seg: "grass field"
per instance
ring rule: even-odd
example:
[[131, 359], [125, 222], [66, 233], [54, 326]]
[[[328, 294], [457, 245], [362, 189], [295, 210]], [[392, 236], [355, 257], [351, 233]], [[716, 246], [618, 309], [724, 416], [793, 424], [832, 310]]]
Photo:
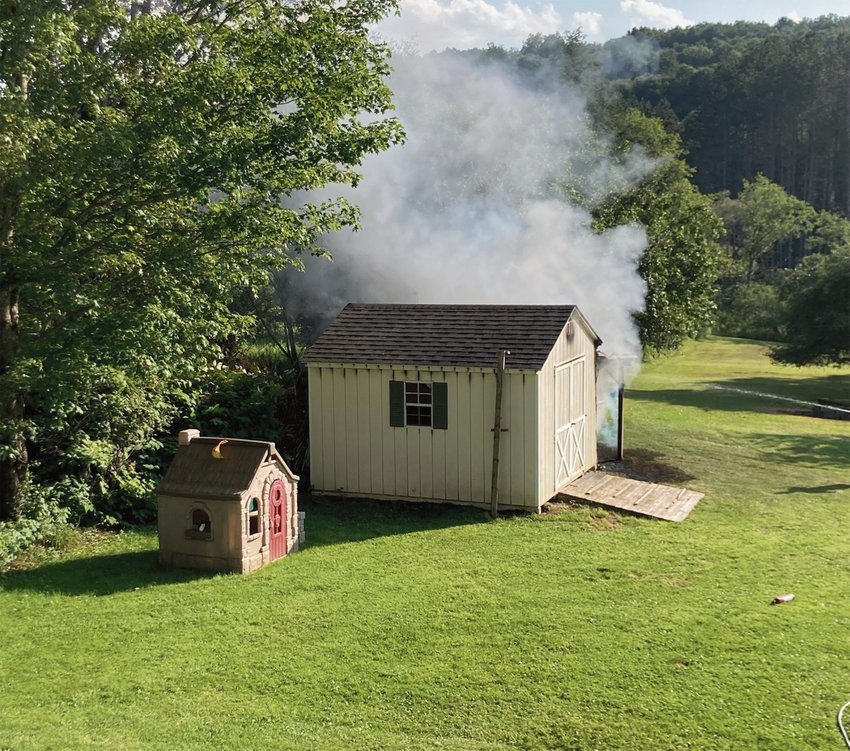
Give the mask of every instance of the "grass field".
[[[850, 370], [772, 367], [760, 345], [732, 340], [690, 343], [681, 353], [646, 365], [628, 394], [627, 443], [633, 465], [707, 494], [688, 519], [680, 525], [577, 507], [538, 517], [514, 516], [493, 521], [475, 510], [322, 500], [306, 501], [308, 547], [250, 576], [206, 576], [158, 569], [154, 532], [84, 536], [70, 552], [36, 554], [0, 578], [0, 749], [440, 749], [444, 750], [573, 749], [607, 751], [843, 749], [834, 716], [850, 694], [850, 424], [787, 413], [794, 405], [713, 387], [720, 386], [843, 403], [850, 401]], [[770, 607], [772, 597], [791, 591], [796, 600]]]

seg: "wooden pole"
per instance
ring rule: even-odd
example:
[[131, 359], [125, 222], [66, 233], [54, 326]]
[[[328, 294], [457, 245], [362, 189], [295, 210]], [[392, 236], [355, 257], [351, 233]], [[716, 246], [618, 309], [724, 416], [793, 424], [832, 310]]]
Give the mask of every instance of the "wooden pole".
[[507, 350], [500, 350], [498, 364], [496, 370], [496, 385], [495, 412], [493, 434], [493, 453], [491, 487], [491, 498], [490, 513], [493, 518], [498, 517], [498, 488], [501, 418], [503, 380], [506, 364], [506, 356], [511, 353]]

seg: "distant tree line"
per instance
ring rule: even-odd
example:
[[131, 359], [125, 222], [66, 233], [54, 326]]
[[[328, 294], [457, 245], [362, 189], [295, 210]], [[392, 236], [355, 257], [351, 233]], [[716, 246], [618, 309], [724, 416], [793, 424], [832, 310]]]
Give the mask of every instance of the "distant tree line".
[[[797, 22], [784, 19], [771, 26], [756, 23], [702, 24], [687, 28], [662, 31], [642, 28], [606, 45], [613, 59], [627, 57], [634, 44], [651, 43], [653, 51], [647, 60], [648, 68], [614, 80], [624, 96], [648, 114], [662, 117], [667, 128], [681, 135], [699, 188], [706, 193], [741, 190], [742, 182], [761, 174], [817, 209], [850, 215], [850, 17], [829, 16]], [[612, 66], [618, 74], [623, 66]]]

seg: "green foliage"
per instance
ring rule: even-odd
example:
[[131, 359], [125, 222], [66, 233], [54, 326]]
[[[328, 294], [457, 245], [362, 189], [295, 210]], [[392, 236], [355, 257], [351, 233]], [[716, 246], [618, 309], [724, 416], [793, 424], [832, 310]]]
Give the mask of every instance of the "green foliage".
[[66, 527], [69, 515], [68, 509], [60, 506], [58, 497], [52, 490], [38, 487], [28, 483], [22, 490], [22, 518], [8, 522], [0, 521], [0, 569], [4, 568], [25, 550], [36, 544], [48, 544], [61, 537]]
[[[787, 194], [783, 188], [760, 174], [752, 181], [744, 180], [742, 189], [736, 199], [730, 198], [728, 194], [719, 195], [715, 208], [723, 219], [726, 229], [725, 243], [733, 260], [739, 264], [747, 281], [752, 281], [761, 258], [780, 242], [801, 236], [816, 225], [817, 212], [807, 203]], [[824, 227], [826, 233], [831, 228]]]
[[779, 287], [782, 310], [781, 325], [784, 331], [783, 345], [774, 349], [771, 354], [776, 361], [798, 365], [811, 364], [850, 364], [850, 244], [828, 255], [815, 255], [807, 257], [794, 271], [785, 276]]
[[768, 341], [778, 341], [782, 338], [779, 292], [776, 286], [772, 284], [754, 282], [749, 284], [742, 284], [731, 288], [718, 315], [717, 331], [722, 335]]
[[846, 99], [850, 80], [850, 17], [830, 16], [794, 22], [783, 18], [772, 26], [763, 23], [703, 24], [672, 30], [635, 29], [629, 35], [632, 45], [652, 48], [657, 67], [646, 66], [636, 71], [619, 72], [618, 87], [643, 110], [650, 112], [665, 100], [680, 124], [698, 186], [705, 192], [736, 191], [742, 180], [762, 173], [794, 195], [819, 209], [850, 216], [850, 175], [845, 167], [850, 159], [850, 108]]
[[643, 345], [649, 349], [662, 351], [677, 348], [684, 339], [702, 333], [712, 324], [715, 308], [714, 301], [718, 254], [717, 240], [721, 232], [721, 224], [708, 198], [702, 195], [689, 180], [691, 171], [678, 156], [680, 152], [678, 139], [665, 131], [660, 121], [646, 117], [636, 110], [629, 110], [613, 123], [619, 150], [626, 151], [638, 144], [650, 156], [658, 160], [656, 168], [637, 188], [616, 196], [595, 211], [596, 227], [603, 229], [633, 221], [646, 227], [649, 244], [640, 262], [639, 272], [647, 284], [645, 310], [636, 315]]
[[[752, 182], [746, 181], [738, 197], [732, 200], [727, 193], [718, 197], [716, 206], [726, 225], [725, 245], [728, 255], [723, 282], [726, 290], [721, 299], [720, 331], [725, 334], [788, 343], [773, 352], [778, 359], [796, 364], [834, 362], [844, 362], [850, 342], [847, 299], [850, 289], [843, 260], [850, 245], [850, 221], [826, 211], [817, 212], [807, 203], [788, 194], [779, 186], [760, 175]], [[804, 248], [820, 248], [824, 253], [805, 256], [793, 271], [785, 267], [793, 264], [792, 256], [781, 252], [796, 237]], [[754, 276], [763, 281], [754, 284]]]
[[252, 315], [235, 313], [228, 305], [237, 290], [266, 284], [269, 270], [298, 262], [297, 251], [314, 248], [320, 235], [357, 222], [356, 208], [341, 200], [300, 205], [295, 195], [329, 183], [357, 183], [357, 167], [364, 154], [382, 150], [402, 138], [398, 123], [380, 116], [389, 108], [387, 48], [368, 39], [368, 26], [396, 7], [391, 0], [232, 3], [206, 0], [131, 5], [111, 0], [7, 4], [0, 13], [0, 305], [0, 429], [13, 445], [25, 436], [38, 482], [58, 481], [77, 517], [121, 518], [128, 507], [133, 517], [151, 486], [146, 474], [133, 467], [133, 459], [192, 399], [200, 381], [220, 365], [227, 342], [248, 332]]
[[197, 406], [189, 418], [192, 426], [198, 428], [205, 434], [274, 441], [282, 443], [287, 407], [292, 396], [292, 384], [286, 385], [267, 374], [228, 370], [222, 370], [209, 380]]

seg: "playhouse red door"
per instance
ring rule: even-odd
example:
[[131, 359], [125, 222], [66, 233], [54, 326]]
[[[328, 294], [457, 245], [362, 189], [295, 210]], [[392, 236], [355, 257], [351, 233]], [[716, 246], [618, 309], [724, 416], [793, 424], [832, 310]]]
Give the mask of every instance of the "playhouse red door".
[[283, 481], [279, 479], [273, 482], [269, 490], [270, 537], [269, 542], [270, 560], [274, 560], [286, 554], [286, 525], [287, 511], [286, 506], [287, 502], [285, 488]]

